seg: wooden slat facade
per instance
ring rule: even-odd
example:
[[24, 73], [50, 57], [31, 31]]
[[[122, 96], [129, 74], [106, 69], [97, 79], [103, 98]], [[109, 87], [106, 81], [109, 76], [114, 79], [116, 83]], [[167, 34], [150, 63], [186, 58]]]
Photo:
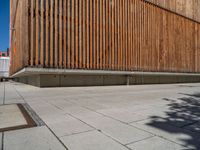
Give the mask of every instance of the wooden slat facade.
[[163, 9], [142, 0], [52, 0], [18, 0], [18, 5], [14, 14], [11, 8], [12, 16], [16, 16], [11, 23], [12, 28], [11, 49], [11, 75], [25, 67], [50, 68], [82, 69], [109, 70], [138, 71], [169, 72], [200, 72], [200, 24], [196, 22]]
[[198, 0], [144, 0], [150, 2], [161, 7], [177, 13], [184, 16], [194, 20], [200, 22], [200, 1]]

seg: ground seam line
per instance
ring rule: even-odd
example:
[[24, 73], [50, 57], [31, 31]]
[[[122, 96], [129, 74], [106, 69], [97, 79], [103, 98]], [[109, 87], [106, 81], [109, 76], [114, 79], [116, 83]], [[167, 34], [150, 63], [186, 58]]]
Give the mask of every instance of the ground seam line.
[[94, 131], [98, 131], [95, 129], [91, 130], [89, 130], [81, 132], [74, 133], [67, 135], [60, 136], [60, 138], [68, 137], [71, 136], [80, 134], [85, 133], [91, 132]]
[[150, 139], [154, 137], [156, 137], [156, 135], [152, 135], [152, 136], [146, 138], [136, 141], [125, 144], [125, 145], [129, 146], [128, 145], [134, 144], [138, 142], [144, 141], [145, 140]]
[[[44, 122], [45, 125], [56, 138], [64, 147], [66, 150], [68, 150], [68, 149], [65, 145], [59, 138], [60, 137], [57, 137], [55, 133], [51, 130], [49, 126]], [[24, 98], [18, 91], [18, 90], [14, 87], [19, 96], [25, 101], [23, 102], [26, 102]]]
[[[78, 118], [66, 112], [65, 114], [64, 112], [64, 116], [66, 114], [80, 121], [85, 124], [94, 129], [97, 129], [95, 128], [89, 124]], [[50, 102], [48, 102], [49, 104], [59, 109], [59, 110], [63, 110], [61, 108], [55, 105]]]
[[50, 130], [50, 131], [56, 138], [61, 144], [62, 146], [63, 144], [63, 147], [67, 150], [69, 149], [66, 147], [66, 146], [59, 138], [50, 128], [45, 122], [46, 127]]
[[[182, 145], [173, 141], [172, 141], [169, 139], [163, 137], [151, 132], [145, 130], [132, 125], [128, 123], [125, 123], [112, 117], [106, 115], [101, 113], [89, 108], [78, 104], [74, 102], [70, 101], [70, 102], [75, 104], [76, 105], [84, 108], [99, 114], [103, 115], [105, 117], [112, 119], [116, 121], [118, 121], [122, 123], [131, 127], [133, 127], [137, 129], [148, 133], [152, 135], [152, 137], [156, 136], [171, 142], [181, 146], [183, 146], [187, 148], [185, 145]], [[127, 147], [127, 146], [122, 144], [122, 145]], [[112, 136], [111, 138], [113, 139]], [[145, 118], [144, 120], [146, 120]]]
[[[68, 150], [68, 148], [66, 146], [59, 138], [51, 129], [45, 122], [41, 119], [44, 123], [44, 124], [55, 137], [61, 144], [66, 150]], [[34, 108], [33, 110], [35, 111]], [[36, 111], [35, 113], [37, 114]], [[31, 107], [31, 106], [30, 105], [30, 107]]]
[[[64, 113], [82, 122], [96, 130], [101, 133], [105, 136], [114, 141], [121, 145], [129, 150], [132, 150], [130, 148], [118, 141], [110, 136], [103, 132], [99, 129], [98, 129], [95, 127], [89, 124], [74, 116], [68, 113]], [[49, 103], [50, 104], [62, 110], [60, 107], [53, 105], [55, 104]], [[81, 105], [80, 107], [82, 107]]]
[[[129, 125], [128, 126], [137, 128], [139, 130], [149, 133], [153, 135], [155, 134], [152, 134], [152, 133], [142, 129], [136, 127], [131, 125], [128, 123], [126, 123], [122, 121], [109, 116], [102, 113], [96, 111], [87, 107], [80, 105], [76, 104], [77, 103], [71, 102], [73, 103], [79, 106], [94, 112], [103, 116], [114, 120], [120, 122], [125, 125]], [[144, 120], [146, 120], [145, 118]], [[147, 117], [147, 119], [148, 119], [148, 118]]]
[[14, 88], [17, 93], [23, 100], [25, 103], [25, 99], [24, 98], [16, 88], [14, 86]]
[[137, 127], [133, 125], [129, 125], [136, 128], [147, 132], [153, 134], [153, 135], [163, 139], [171, 142], [184, 147], [187, 148], [189, 148], [187, 146], [180, 144], [169, 139], [159, 135], [145, 130]]
[[2, 132], [2, 142], [1, 146], [2, 146], [1, 150], [4, 150], [4, 132]]

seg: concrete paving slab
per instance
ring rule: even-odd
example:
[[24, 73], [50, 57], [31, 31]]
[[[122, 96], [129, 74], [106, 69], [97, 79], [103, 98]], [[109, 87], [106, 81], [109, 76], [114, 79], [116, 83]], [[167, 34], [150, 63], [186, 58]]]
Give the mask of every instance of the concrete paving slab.
[[4, 104], [3, 103], [4, 97], [4, 83], [0, 82], [0, 90], [1, 88], [0, 93], [0, 105]]
[[[106, 95], [108, 96], [104, 96], [104, 94], [99, 93], [93, 94], [92, 96], [88, 96], [89, 93], [85, 93], [84, 95], [80, 96], [77, 95], [74, 100], [74, 98], [73, 98], [69, 101], [74, 101], [72, 102], [82, 106], [86, 107], [93, 110], [98, 110], [110, 108], [110, 100], [106, 100], [108, 97], [109, 99], [111, 95], [105, 94]], [[113, 96], [112, 97], [116, 100]], [[113, 100], [112, 100], [113, 102], [115, 101]], [[112, 103], [115, 104], [117, 103]]]
[[134, 113], [127, 110], [128, 109], [113, 108], [109, 108], [111, 109], [107, 109], [99, 110], [98, 112], [110, 117], [123, 122], [125, 123], [129, 123], [139, 121], [146, 119], [148, 119], [149, 116], [143, 115], [138, 113]]
[[[182, 127], [195, 122], [200, 118], [196, 116], [194, 117], [186, 111], [179, 111], [182, 109], [175, 108], [177, 109], [173, 109], [169, 103], [169, 107], [168, 105], [163, 107], [155, 107], [148, 109], [136, 111], [135, 114], [138, 114], [138, 116], [141, 116], [141, 120], [149, 120], [150, 123], [152, 119], [153, 120], [158, 120], [158, 118], [161, 122], [164, 121], [168, 124], [173, 125], [171, 126]], [[178, 104], [182, 102], [176, 99], [175, 106], [180, 107], [182, 106], [182, 104]], [[137, 122], [137, 120], [133, 121], [136, 122]], [[194, 108], [193, 111], [195, 112]]]
[[170, 109], [166, 106], [159, 107], [161, 106], [157, 107], [153, 106], [152, 107], [147, 109], [143, 109], [136, 111], [136, 113], [141, 114], [143, 114], [147, 116], [154, 116], [159, 115], [161, 117], [167, 117], [167, 116], [166, 112]]
[[68, 115], [62, 115], [60, 116], [56, 116], [56, 119], [54, 116], [50, 122], [50, 118], [47, 122], [46, 120], [46, 123], [57, 136], [60, 137], [68, 135], [80, 133], [82, 132], [94, 130], [95, 129], [82, 122], [81, 121], [74, 118]]
[[145, 132], [136, 128], [132, 127], [128, 125], [112, 119], [105, 117], [101, 117], [103, 118], [94, 119], [90, 122], [87, 122], [91, 125], [97, 129], [101, 130], [102, 132], [118, 141], [123, 144], [127, 144], [133, 142], [134, 142], [145, 139], [152, 136], [152, 135], [147, 132]]
[[19, 99], [11, 99], [5, 100], [5, 103], [6, 105], [11, 104], [16, 104], [25, 103], [25, 101], [21, 98]]
[[5, 100], [20, 99], [21, 99], [21, 97], [18, 93], [13, 85], [8, 83], [5, 83]]
[[180, 145], [184, 145], [183, 146], [195, 149], [199, 149], [200, 147], [200, 134], [197, 134], [178, 127], [173, 126], [168, 124], [164, 122], [159, 122], [153, 121], [146, 120], [135, 123], [132, 123], [131, 125], [138, 128], [149, 132], [153, 134], [158, 136], [163, 137]]
[[20, 130], [7, 132], [4, 133], [4, 150], [66, 150], [65, 148], [58, 140], [47, 128], [48, 127], [42, 126], [44, 127], [39, 127], [27, 129]]
[[[127, 143], [143, 139], [144, 138], [151, 136], [151, 135], [142, 131], [140, 131], [127, 125], [120, 122], [116, 121], [112, 119], [106, 118], [102, 115], [91, 110], [89, 110], [80, 106], [77, 106], [75, 103], [73, 106], [71, 102], [69, 105], [61, 105], [58, 103], [59, 104], [54, 104], [56, 105], [62, 109], [63, 109], [63, 111], [76, 117], [90, 125], [98, 129], [102, 130], [102, 131], [123, 143]], [[115, 124], [116, 122], [116, 126]]]
[[81, 107], [77, 105], [76, 104], [69, 101], [70, 100], [65, 100], [55, 97], [54, 98], [50, 98], [47, 100], [46, 101], [48, 104], [56, 107], [62, 111], [62, 112], [66, 113], [71, 112], [69, 111], [75, 107]]
[[188, 149], [187, 148], [172, 142], [166, 140], [162, 138], [156, 136], [151, 138], [150, 138], [134, 143], [127, 145], [127, 146], [133, 150], [190, 150]]
[[70, 136], [68, 136], [61, 138], [61, 139], [65, 145], [70, 149], [68, 150], [128, 150], [127, 148], [120, 144], [114, 141], [101, 133], [97, 131], [89, 131], [91, 132], [87, 132]]
[[99, 119], [103, 117], [104, 116], [98, 113], [83, 107], [79, 106], [75, 104], [71, 105], [70, 107], [70, 104], [68, 108], [67, 105], [63, 110], [63, 111], [65, 114], [69, 114], [87, 123], [93, 122], [93, 120], [95, 120], [99, 118]]
[[16, 105], [1, 105], [0, 108], [0, 129], [2, 129], [14, 127], [25, 125], [27, 125], [27, 122], [18, 106]]
[[[7, 89], [6, 95], [8, 96], [5, 102], [11, 103], [21, 98], [13, 96], [17, 93], [23, 97], [24, 99], [41, 118], [49, 125], [55, 125], [54, 132], [61, 135], [63, 130], [67, 134], [74, 134], [69, 136], [63, 136], [65, 137], [69, 137], [77, 135], [81, 135], [80, 131], [87, 132], [85, 127], [81, 128], [82, 124], [77, 123], [76, 118], [77, 119], [82, 121], [101, 131], [99, 134], [101, 134], [107, 138], [115, 142], [117, 141], [123, 144], [128, 144], [134, 142], [136, 144], [141, 145], [146, 143], [139, 144], [140, 142], [150, 139], [149, 143], [151, 144], [151, 136], [147, 136], [145, 131], [150, 132], [154, 135], [158, 135], [162, 139], [181, 145], [188, 146], [190, 150], [196, 150], [200, 149], [198, 145], [200, 137], [198, 136], [200, 132], [190, 132], [189, 129], [182, 129], [188, 127], [188, 123], [198, 118], [200, 115], [198, 110], [200, 105], [198, 94], [200, 90], [200, 84], [185, 84], [182, 86], [177, 84], [173, 85], [152, 85], [101, 87], [92, 87], [52, 88], [42, 88], [42, 89], [22, 84], [6, 83]], [[62, 115], [66, 114], [76, 119], [71, 119], [63, 121]], [[149, 118], [153, 119], [153, 124], [146, 124], [142, 120], [146, 119], [146, 123], [149, 123]], [[93, 146], [88, 142], [88, 147], [92, 147], [94, 149], [96, 141]], [[73, 144], [73, 148], [75, 144], [79, 146], [80, 140]], [[158, 145], [164, 141], [157, 139]], [[135, 125], [135, 127], [129, 127], [131, 121], [131, 125]], [[120, 149], [119, 145], [113, 149]], [[176, 112], [176, 117], [171, 113]], [[71, 125], [67, 127], [67, 121]], [[11, 93], [11, 97], [7, 94]], [[197, 95], [192, 95], [197, 92]], [[182, 99], [187, 96], [187, 99]], [[155, 118], [162, 118], [159, 120]], [[155, 149], [157, 148], [155, 143]]]
[[41, 99], [40, 103], [39, 100], [35, 102], [36, 101], [32, 102], [28, 102], [28, 103], [37, 114], [42, 117], [49, 116], [56, 114], [63, 114], [61, 111], [61, 110], [54, 106], [49, 104]]

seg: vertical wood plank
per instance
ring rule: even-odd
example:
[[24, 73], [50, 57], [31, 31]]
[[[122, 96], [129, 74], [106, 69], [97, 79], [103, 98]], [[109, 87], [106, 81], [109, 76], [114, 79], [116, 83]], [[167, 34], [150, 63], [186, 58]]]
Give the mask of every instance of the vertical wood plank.
[[44, 47], [45, 41], [44, 39], [45, 35], [44, 29], [45, 31], [44, 26], [44, 0], [40, 0], [40, 13], [41, 17], [40, 22], [41, 26], [41, 30], [40, 33], [41, 31], [40, 36], [40, 65], [43, 66], [44, 66], [44, 51], [45, 53], [44, 49], [45, 45]]
[[35, 65], [38, 66], [39, 64], [39, 57], [40, 51], [39, 53], [40, 44], [39, 46], [40, 41], [38, 40], [40, 40], [39, 35], [40, 37], [40, 23], [39, 8], [39, 0], [36, 0], [36, 10], [35, 8], [36, 13], [35, 11], [36, 17], [36, 48], [35, 46], [36, 54]]
[[56, 67], [57, 69], [58, 65], [59, 50], [59, 18], [58, 20], [59, 16], [59, 12], [58, 8], [59, 4], [59, 0], [55, 0], [55, 4], [54, 15], [55, 20], [54, 18], [55, 32], [54, 38], [55, 42], [54, 49], [55, 54], [54, 57], [55, 55], [54, 62], [54, 67]]
[[75, 28], [75, 21], [76, 23], [75, 16], [75, 0], [71, 0], [71, 9], [70, 7], [71, 11], [71, 32], [70, 36], [71, 40], [71, 67], [72, 69], [75, 68], [75, 47], [76, 49], [75, 44], [75, 36], [76, 38], [75, 33], [76, 35]]
[[64, 19], [63, 15], [64, 17], [63, 12], [63, 1], [60, 0], [59, 3], [59, 16], [58, 14], [59, 20], [59, 51], [58, 49], [59, 53], [59, 58], [58, 56], [59, 60], [59, 68], [62, 68], [63, 66], [63, 34], [64, 36], [63, 29], [63, 19]]
[[45, 23], [45, 31], [46, 29], [45, 34], [46, 32], [45, 39], [45, 66], [49, 66], [49, 57], [50, 45], [50, 41], [49, 43], [50, 39], [50, 29], [49, 31], [50, 26], [49, 22], [50, 22], [49, 18], [50, 14], [49, 4], [49, 0], [46, 0], [46, 4], [45, 11], [46, 9], [45, 14], [45, 20], [46, 18]]
[[79, 0], [74, 0], [75, 4], [75, 17], [74, 21], [75, 23], [74, 22], [75, 32], [75, 44], [74, 42], [75, 46], [75, 68], [78, 68], [79, 64], [78, 66], [79, 60]]
[[83, 10], [82, 14], [83, 20], [82, 24], [83, 24], [82, 34], [82, 38], [83, 50], [82, 49], [83, 53], [82, 52], [83, 57], [82, 59], [83, 61], [83, 68], [86, 68], [86, 47], [87, 49], [86, 43], [87, 45], [86, 40], [86, 15], [87, 17], [86, 8], [86, 0], [83, 0], [82, 6]]
[[67, 54], [68, 56], [67, 51], [67, 9], [68, 11], [67, 7], [68, 8], [67, 4], [67, 0], [64, 0], [63, 3], [63, 57], [62, 55], [63, 59], [63, 67], [66, 68], [67, 68]]
[[[33, 67], [35, 63], [34, 64], [35, 60], [35, 53], [36, 47], [35, 49], [36, 44], [35, 41], [36, 37], [35, 33], [36, 35], [35, 29], [36, 31], [35, 22], [36, 24], [35, 19], [35, 0], [32, 0], [31, 3], [31, 58], [30, 63], [31, 67]], [[15, 48], [15, 43], [13, 43], [14, 45]]]
[[51, 2], [50, 5], [50, 67], [53, 67], [54, 63], [54, 0], [49, 1]]
[[82, 27], [83, 29], [83, 8], [82, 4], [83, 6], [82, 2], [84, 1], [79, 1], [79, 21], [78, 19], [79, 23], [79, 36], [78, 34], [79, 38], [78, 37], [79, 44], [79, 60], [78, 64], [79, 66], [77, 67], [82, 68], [83, 62], [82, 60], [83, 56], [82, 58], [83, 47], [82, 40], [83, 40], [82, 36], [83, 32]]
[[71, 66], [71, 24], [72, 20], [71, 15], [72, 17], [71, 10], [71, 0], [67, 0], [67, 5], [68, 3], [67, 10], [67, 57], [68, 55], [67, 60], [67, 65], [69, 69]]

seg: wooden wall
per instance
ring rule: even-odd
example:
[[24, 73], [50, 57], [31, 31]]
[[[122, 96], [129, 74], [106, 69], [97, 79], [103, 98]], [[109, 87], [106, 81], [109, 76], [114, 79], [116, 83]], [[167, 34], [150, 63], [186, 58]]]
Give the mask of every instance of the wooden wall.
[[11, 61], [10, 72], [12, 74], [17, 71], [18, 71], [24, 67], [28, 66], [29, 65], [28, 61], [29, 55], [29, 44], [30, 46], [29, 36], [30, 32], [29, 31], [29, 8], [28, 10], [29, 5], [27, 0], [11, 0], [10, 3], [10, 17], [11, 21], [10, 25], [11, 31], [11, 43], [10, 47], [11, 53], [10, 52], [11, 57]]
[[12, 51], [11, 74], [12, 74], [27, 66], [32, 67], [59, 68], [80, 69], [120, 70], [133, 71], [156, 71], [179, 72], [200, 72], [200, 24], [148, 3], [143, 0], [65, 0], [20, 0], [18, 8], [15, 22], [13, 23], [16, 30], [12, 32], [12, 43], [11, 47]]
[[198, 0], [147, 0], [145, 1], [151, 2], [157, 5], [172, 11], [187, 17], [197, 21], [200, 22], [200, 1]]
[[18, 0], [10, 0], [10, 18], [11, 22], [15, 22], [14, 21], [13, 19], [15, 18], [16, 11], [18, 6]]

